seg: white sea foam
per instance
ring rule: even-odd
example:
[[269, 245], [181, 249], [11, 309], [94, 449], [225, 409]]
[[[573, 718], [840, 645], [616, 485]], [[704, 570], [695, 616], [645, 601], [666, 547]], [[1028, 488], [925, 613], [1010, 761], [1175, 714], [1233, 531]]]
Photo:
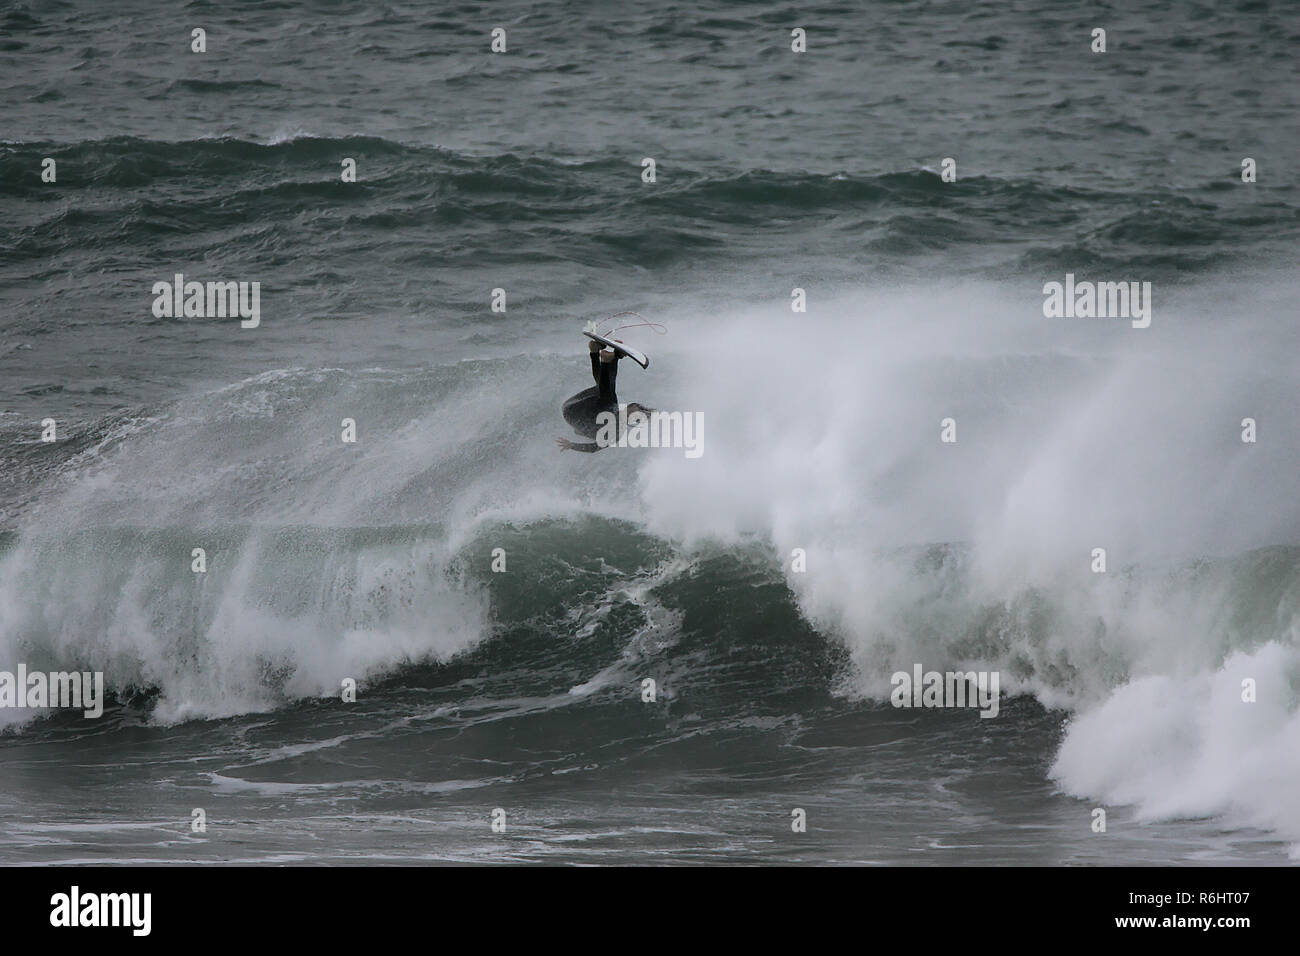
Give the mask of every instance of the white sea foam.
[[[1048, 320], [1036, 309], [1036, 289], [984, 283], [936, 290], [886, 290], [814, 300], [806, 316], [780, 308], [732, 311], [690, 327], [690, 351], [656, 359], [676, 371], [679, 404], [704, 410], [714, 424], [708, 453], [697, 461], [649, 459], [640, 475], [649, 528], [688, 542], [709, 536], [734, 541], [748, 531], [769, 536], [805, 615], [847, 643], [859, 674], [848, 692], [886, 698], [888, 673], [922, 662], [930, 668], [998, 668], [1006, 688], [1076, 712], [1055, 772], [1070, 794], [1137, 804], [1149, 815], [1226, 814], [1300, 840], [1297, 651], [1300, 623], [1300, 433], [1292, 425], [1297, 338], [1291, 286], [1261, 283], [1164, 293], [1161, 324], [1139, 331], [1122, 322]], [[1268, 700], [1240, 703], [1237, 673], [1252, 670]], [[1258, 421], [1259, 442], [1240, 441], [1242, 418]], [[1106, 548], [1107, 573], [1091, 572], [1093, 548]], [[956, 444], [939, 441], [944, 418], [956, 420]], [[806, 551], [807, 572], [789, 571], [795, 548]]]

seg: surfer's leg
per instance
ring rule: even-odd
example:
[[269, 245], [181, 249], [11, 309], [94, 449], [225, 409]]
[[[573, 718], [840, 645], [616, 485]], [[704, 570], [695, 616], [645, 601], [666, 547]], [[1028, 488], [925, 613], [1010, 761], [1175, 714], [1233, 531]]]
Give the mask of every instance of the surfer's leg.
[[[617, 368], [618, 354], [611, 350], [601, 352], [599, 356], [599, 373], [597, 378], [600, 401], [607, 405], [617, 405], [615, 386], [617, 374]], [[593, 355], [593, 362], [596, 361]]]

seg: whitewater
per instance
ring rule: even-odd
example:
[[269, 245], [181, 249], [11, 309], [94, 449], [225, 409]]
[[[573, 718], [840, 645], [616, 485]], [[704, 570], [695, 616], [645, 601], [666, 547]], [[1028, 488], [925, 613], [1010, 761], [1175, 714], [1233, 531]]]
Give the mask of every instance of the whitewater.
[[[543, 353], [415, 371], [281, 369], [110, 423], [69, 460], [0, 557], [0, 631], [5, 659], [102, 669], [119, 699], [153, 692], [148, 721], [160, 725], [268, 711], [301, 699], [337, 697], [341, 678], [376, 682], [414, 663], [447, 661], [495, 635], [487, 560], [509, 535], [595, 513], [637, 525], [667, 549], [662, 575], [686, 575], [709, 549], [754, 547], [781, 576], [800, 615], [850, 657], [833, 690], [851, 699], [888, 700], [888, 674], [923, 661], [927, 667], [1000, 670], [1005, 695], [1026, 695], [1069, 715], [1049, 776], [1068, 795], [1134, 807], [1143, 821], [1217, 816], [1300, 842], [1299, 787], [1300, 504], [1293, 493], [1300, 434], [1265, 412], [1286, 401], [1297, 332], [1287, 320], [1290, 284], [1270, 279], [1250, 300], [1231, 302], [1194, 288], [1163, 303], [1150, 330], [1102, 320], [1050, 325], [1035, 313], [1036, 289], [992, 283], [838, 291], [797, 316], [779, 305], [720, 311], [704, 320], [670, 304], [660, 314], [672, 330], [649, 373], [621, 377], [627, 394], [701, 410], [716, 426], [699, 461], [661, 450], [558, 458], [549, 441], [565, 389], [582, 378], [582, 353], [557, 332]], [[546, 586], [507, 546], [507, 576]], [[337, 441], [341, 416], [360, 422], [356, 447]], [[1240, 418], [1259, 414], [1259, 442], [1242, 444]], [[208, 572], [191, 572], [191, 548], [206, 548]], [[956, 442], [940, 441], [941, 421], [955, 418]], [[1107, 571], [1092, 570], [1093, 548], [1106, 548]], [[1243, 679], [1256, 683], [1257, 702], [1241, 702]], [[31, 712], [0, 711], [0, 719], [31, 721]], [[806, 553], [806, 571], [792, 571], [795, 549]], [[1253, 317], [1227, 325], [1225, 308]]]

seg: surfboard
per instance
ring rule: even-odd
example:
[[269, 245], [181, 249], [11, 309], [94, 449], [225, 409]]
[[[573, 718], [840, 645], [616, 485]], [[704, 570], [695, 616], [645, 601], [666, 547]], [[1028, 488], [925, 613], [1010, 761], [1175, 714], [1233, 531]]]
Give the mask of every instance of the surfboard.
[[631, 359], [644, 369], [648, 368], [649, 358], [640, 352], [605, 336], [595, 332], [584, 330], [583, 334], [600, 343]]

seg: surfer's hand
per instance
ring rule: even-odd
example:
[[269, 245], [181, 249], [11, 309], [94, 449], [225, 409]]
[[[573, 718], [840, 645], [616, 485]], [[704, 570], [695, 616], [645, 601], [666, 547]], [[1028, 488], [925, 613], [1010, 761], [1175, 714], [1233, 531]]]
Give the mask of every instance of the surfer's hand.
[[558, 438], [554, 440], [561, 450], [572, 450], [574, 447], [574, 443], [566, 438]]

